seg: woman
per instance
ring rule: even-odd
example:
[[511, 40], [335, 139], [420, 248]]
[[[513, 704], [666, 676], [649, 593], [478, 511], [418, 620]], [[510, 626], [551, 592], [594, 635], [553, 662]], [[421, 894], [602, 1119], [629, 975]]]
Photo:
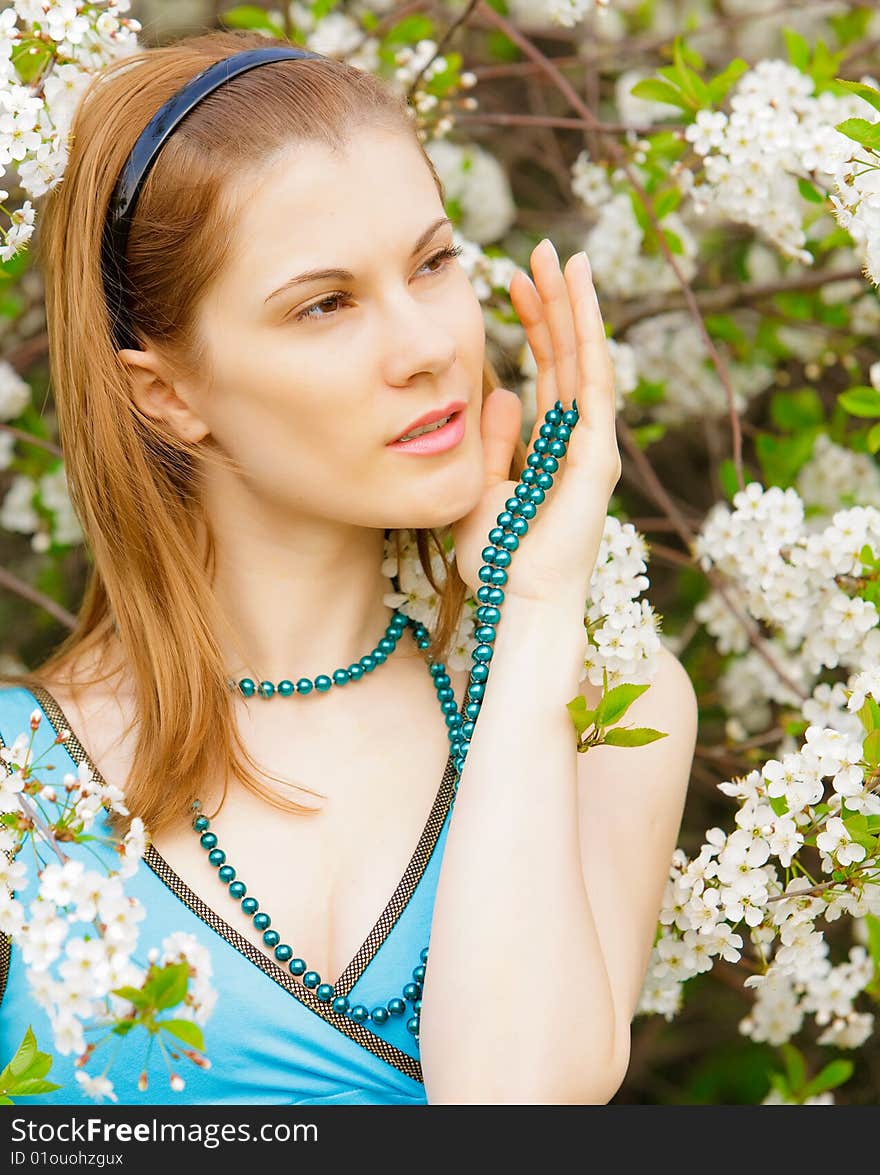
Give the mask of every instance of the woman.
[[[603, 1103], [612, 1097], [627, 1070], [630, 1031], [682, 810], [695, 737], [696, 701], [686, 673], [670, 653], [627, 716], [668, 736], [642, 749], [603, 747], [578, 756], [567, 702], [582, 692], [594, 706], [600, 692], [582, 683], [584, 606], [611, 493], [619, 477], [611, 367], [586, 258], [572, 258], [562, 272], [550, 241], [541, 242], [509, 291], [538, 364], [538, 429], [556, 400], [581, 412], [558, 476], [510, 564], [490, 677], [456, 792], [452, 733], [464, 719], [470, 666], [437, 677], [425, 667], [445, 661], [467, 592], [479, 592], [485, 542], [524, 467], [519, 397], [497, 385], [486, 357], [482, 309], [456, 257], [440, 184], [403, 103], [370, 74], [311, 54], [252, 67], [205, 94], [164, 138], [136, 202], [115, 272], [102, 252], [113, 192], [147, 119], [207, 66], [269, 43], [257, 34], [218, 32], [182, 40], [105, 69], [79, 106], [64, 182], [50, 194], [41, 221], [54, 391], [70, 489], [94, 560], [77, 628], [46, 664], [0, 693], [0, 735], [13, 740], [39, 703], [47, 746], [65, 726], [74, 736], [54, 749], [59, 766], [83, 761], [124, 791], [129, 811], [143, 818], [153, 843], [130, 888], [148, 910], [143, 940], [186, 929], [211, 951], [219, 1000], [205, 1031], [211, 1070], [189, 1073], [183, 1098], [155, 1079], [142, 1091], [122, 1052], [111, 1072], [119, 1100], [257, 1103]], [[448, 535], [456, 547], [429, 642], [397, 628], [393, 655], [343, 688], [250, 698], [242, 681], [281, 683], [357, 665], [389, 628], [386, 541], [406, 530], [416, 537], [425, 572]], [[13, 945], [0, 1042], [9, 1055], [30, 1021], [47, 1047], [51, 1029], [27, 990]], [[205, 853], [220, 848], [260, 908], [246, 907]], [[59, 1058], [51, 1075], [63, 1088], [43, 1101], [76, 1102], [72, 1056]], [[454, 418], [433, 439], [396, 443], [426, 416]], [[193, 805], [210, 820], [208, 844], [193, 821]]]

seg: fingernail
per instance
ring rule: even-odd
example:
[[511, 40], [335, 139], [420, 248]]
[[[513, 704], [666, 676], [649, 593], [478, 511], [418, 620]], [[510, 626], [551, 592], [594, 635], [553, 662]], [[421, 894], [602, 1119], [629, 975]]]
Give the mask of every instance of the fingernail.
[[557, 251], [555, 247], [550, 239], [545, 237], [542, 242], [542, 245], [548, 246], [554, 257], [558, 260], [558, 255]]
[[575, 255], [577, 264], [579, 265], [582, 271], [587, 277], [591, 277], [591, 267], [587, 255], [585, 251], [582, 251]]

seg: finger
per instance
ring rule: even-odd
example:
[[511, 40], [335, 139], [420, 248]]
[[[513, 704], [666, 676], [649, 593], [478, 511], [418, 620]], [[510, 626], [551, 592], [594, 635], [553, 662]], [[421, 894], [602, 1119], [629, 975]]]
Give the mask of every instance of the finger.
[[511, 278], [509, 292], [515, 310], [525, 330], [527, 341], [536, 363], [536, 421], [539, 426], [558, 397], [552, 340], [545, 317], [543, 304], [540, 295], [528, 275], [518, 269]]
[[583, 252], [570, 257], [565, 269], [564, 278], [568, 291], [575, 326], [578, 375], [577, 379], [579, 420], [616, 442], [614, 372], [601, 313], [588, 260]]
[[577, 376], [578, 372], [577, 343], [569, 290], [560, 268], [557, 253], [549, 239], [545, 238], [531, 253], [531, 265], [536, 288], [541, 297], [552, 344], [557, 398], [561, 401], [564, 409], [571, 407], [577, 391]]
[[487, 396], [483, 403], [481, 417], [481, 433], [484, 457], [485, 485], [489, 487], [509, 479], [510, 467], [515, 447], [522, 425], [522, 404], [517, 393], [498, 386]]

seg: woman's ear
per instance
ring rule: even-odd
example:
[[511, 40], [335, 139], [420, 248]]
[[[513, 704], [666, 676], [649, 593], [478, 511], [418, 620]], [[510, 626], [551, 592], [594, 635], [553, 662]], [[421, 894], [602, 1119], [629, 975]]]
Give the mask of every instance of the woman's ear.
[[118, 358], [128, 369], [132, 401], [143, 414], [153, 419], [164, 421], [181, 439], [190, 442], [197, 442], [203, 439], [210, 431], [208, 426], [189, 403], [181, 396], [179, 386], [174, 380], [167, 365], [154, 350], [121, 349], [117, 353]]

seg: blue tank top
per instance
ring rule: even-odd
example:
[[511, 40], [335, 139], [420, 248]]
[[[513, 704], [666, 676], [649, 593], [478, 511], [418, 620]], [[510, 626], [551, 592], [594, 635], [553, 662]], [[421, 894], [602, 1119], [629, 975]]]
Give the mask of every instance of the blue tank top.
[[[108, 1074], [120, 1104], [427, 1104], [416, 1042], [405, 1027], [406, 1016], [394, 1016], [376, 1029], [337, 1013], [224, 919], [238, 905], [217, 886], [218, 899], [211, 907], [191, 890], [151, 845], [134, 876], [124, 881], [125, 892], [138, 899], [146, 910], [133, 960], [145, 966], [147, 951], [174, 930], [191, 933], [210, 953], [216, 1002], [202, 1029], [211, 1068], [203, 1070], [183, 1058], [174, 1065], [187, 1084], [182, 1092], [173, 1092], [157, 1046], [152, 1047], [147, 1091], [139, 1092], [136, 1085], [146, 1051], [147, 1034], [141, 1028], [120, 1039], [119, 1050]], [[429, 938], [436, 886], [453, 797], [454, 767], [450, 755], [427, 821], [401, 881], [361, 947], [335, 983], [336, 993], [372, 1008], [401, 993]], [[20, 953], [6, 935], [0, 935], [0, 1069], [8, 1062], [31, 1024], [39, 1047], [55, 1057], [47, 1079], [62, 1087], [50, 1093], [22, 1099], [22, 1104], [94, 1105], [75, 1079], [74, 1056], [56, 1053], [47, 1013], [31, 995]], [[102, 777], [73, 732], [65, 744], [53, 744], [56, 734], [71, 728], [55, 699], [44, 688], [0, 687], [0, 746], [10, 746], [20, 733], [29, 733], [29, 715], [38, 708], [45, 716], [34, 738], [34, 758], [46, 752], [34, 773], [45, 782], [58, 783], [84, 761], [99, 781]], [[95, 868], [100, 868], [84, 845], [68, 844], [64, 851]], [[28, 853], [29, 885], [19, 896], [27, 909], [36, 892], [36, 879]], [[113, 848], [90, 842], [109, 869], [119, 865]], [[103, 808], [91, 831], [99, 835], [112, 835]], [[116, 1041], [104, 1044], [86, 1067], [91, 1074], [101, 1073], [98, 1057]], [[44, 763], [55, 763], [55, 770], [42, 774]], [[82, 934], [86, 927], [77, 922], [72, 932]]]

